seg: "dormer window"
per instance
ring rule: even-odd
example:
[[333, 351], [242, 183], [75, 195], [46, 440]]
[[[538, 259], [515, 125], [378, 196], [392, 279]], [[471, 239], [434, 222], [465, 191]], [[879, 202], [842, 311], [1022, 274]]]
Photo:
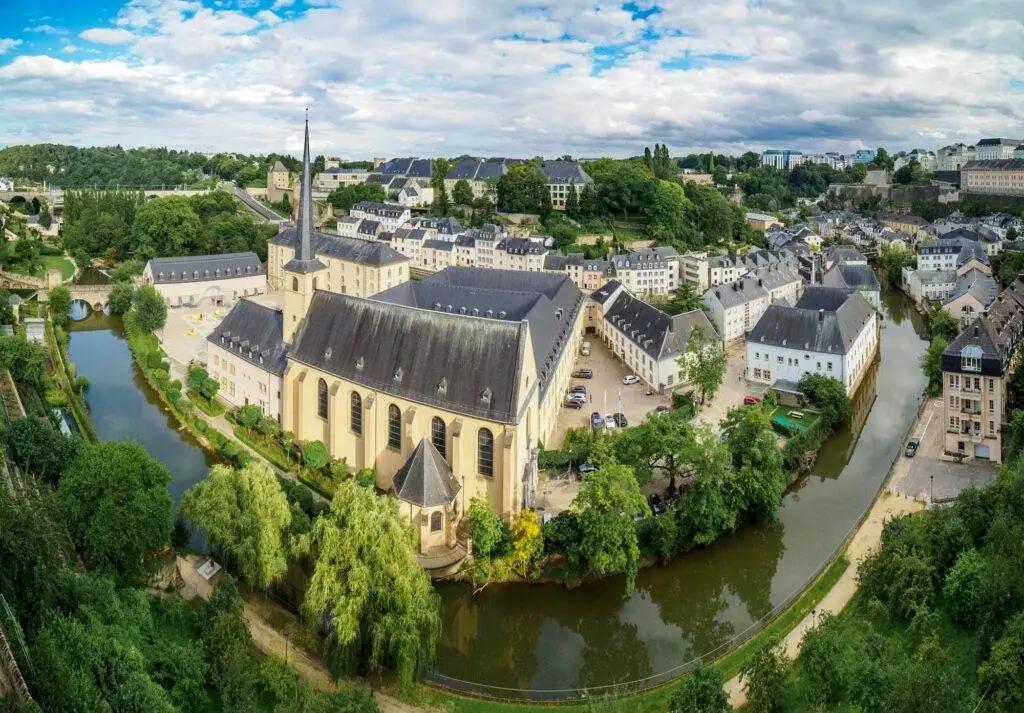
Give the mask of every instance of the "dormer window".
[[355, 367], [358, 371], [363, 371], [365, 364], [365, 359], [361, 356], [356, 360]]
[[447, 377], [443, 377], [438, 384], [437, 389], [437, 393], [442, 396], [447, 395], [448, 385]]
[[404, 373], [402, 367], [398, 367], [394, 373], [394, 381], [400, 383], [401, 383]]
[[489, 387], [485, 387], [481, 393], [481, 402], [485, 404], [490, 405], [492, 398], [492, 392]]
[[329, 360], [331, 358], [332, 354], [332, 349], [333, 348], [329, 347], [325, 350], [324, 354], [324, 358], [325, 360]]
[[194, 270], [193, 273], [193, 279], [198, 279], [199, 275], [199, 274], [198, 270]]
[[981, 372], [981, 361], [983, 352], [980, 347], [974, 345], [970, 345], [964, 347], [961, 351], [961, 370], [968, 371]]

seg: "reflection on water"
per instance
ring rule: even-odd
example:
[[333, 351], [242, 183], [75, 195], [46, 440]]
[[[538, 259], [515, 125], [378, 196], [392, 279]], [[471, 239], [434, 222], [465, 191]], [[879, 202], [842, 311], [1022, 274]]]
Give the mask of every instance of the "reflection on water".
[[735, 534], [662, 565], [642, 570], [633, 594], [624, 600], [622, 578], [614, 578], [570, 590], [558, 585], [491, 585], [474, 598], [471, 587], [461, 584], [441, 584], [443, 628], [436, 667], [441, 674], [474, 683], [535, 690], [571, 688], [619, 683], [661, 673], [725, 644], [805, 584], [848, 534], [879, 488], [904, 432], [914, 417], [925, 382], [917, 363], [925, 344], [920, 319], [904, 297], [885, 289], [881, 353], [855, 397], [853, 422], [825, 445], [810, 475], [802, 479], [789, 491], [775, 521], [745, 525]]
[[130, 438], [139, 441], [151, 456], [164, 463], [172, 473], [170, 489], [176, 505], [185, 490], [205, 477], [213, 461], [188, 433], [179, 429], [176, 419], [164, 409], [156, 395], [136, 368], [125, 340], [120, 318], [92, 312], [87, 317], [69, 324], [70, 342], [69, 353], [78, 374], [86, 376], [91, 384], [86, 397], [97, 436], [104, 441]]
[[75, 281], [76, 284], [87, 285], [96, 285], [107, 284], [111, 281], [106, 274], [93, 266], [85, 267], [80, 273], [79, 276]]

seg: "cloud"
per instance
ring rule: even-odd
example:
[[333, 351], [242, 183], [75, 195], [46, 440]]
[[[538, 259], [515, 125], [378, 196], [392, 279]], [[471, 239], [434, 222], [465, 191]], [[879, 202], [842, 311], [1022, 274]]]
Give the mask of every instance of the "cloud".
[[135, 34], [128, 30], [117, 28], [93, 28], [81, 32], [79, 36], [83, 39], [99, 44], [115, 45], [128, 43], [132, 41], [136, 38]]
[[[95, 17], [98, 27], [81, 32], [81, 38], [113, 47], [113, 57], [83, 60], [35, 55], [8, 56], [0, 68], [0, 89], [6, 98], [0, 133], [36, 140], [67, 136], [81, 142], [255, 151], [300, 150], [302, 109], [309, 104], [317, 152], [357, 157], [392, 154], [576, 155], [632, 155], [654, 142], [667, 142], [676, 154], [692, 149], [732, 151], [770, 147], [821, 151], [887, 144], [896, 150], [1016, 132], [1024, 118], [1024, 58], [1005, 49], [1024, 46], [1024, 25], [1007, 4], [982, 0], [958, 4], [916, 0], [789, 0], [766, 3], [745, 0], [603, 3], [598, 0], [566, 0], [545, 4], [529, 0], [306, 0], [302, 4], [278, 0], [269, 11], [240, 0], [130, 0], [112, 17]], [[73, 108], [61, 128], [44, 116], [39, 95]]]
[[67, 34], [67, 30], [48, 24], [39, 24], [25, 27], [23, 32], [28, 33], [37, 33], [51, 35], [62, 35]]
[[22, 44], [22, 40], [11, 38], [0, 38], [0, 56], [16, 48]]

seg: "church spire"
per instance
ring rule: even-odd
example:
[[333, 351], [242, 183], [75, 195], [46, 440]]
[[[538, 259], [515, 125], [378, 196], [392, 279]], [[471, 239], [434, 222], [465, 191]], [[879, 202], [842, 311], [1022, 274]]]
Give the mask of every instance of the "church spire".
[[298, 239], [294, 258], [285, 265], [285, 269], [292, 272], [305, 273], [313, 272], [326, 267], [317, 260], [313, 251], [313, 218], [311, 182], [311, 166], [309, 140], [308, 107], [305, 123], [303, 159], [298, 213], [297, 234]]

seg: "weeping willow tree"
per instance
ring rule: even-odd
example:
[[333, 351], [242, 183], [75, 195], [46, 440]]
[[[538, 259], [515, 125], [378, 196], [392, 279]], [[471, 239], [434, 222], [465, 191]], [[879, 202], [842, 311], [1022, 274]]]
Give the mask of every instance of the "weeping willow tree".
[[284, 538], [293, 517], [288, 502], [275, 475], [266, 465], [253, 463], [238, 471], [224, 465], [214, 465], [207, 479], [192, 487], [182, 498], [182, 511], [235, 562], [239, 573], [254, 587], [264, 588], [283, 576], [288, 566]]
[[341, 483], [335, 495], [330, 512], [318, 517], [309, 533], [301, 538], [298, 549], [315, 564], [303, 606], [306, 618], [326, 632], [328, 640], [328, 659], [335, 671], [344, 666], [363, 673], [392, 669], [403, 684], [411, 681], [419, 668], [432, 662], [440, 629], [439, 600], [433, 590], [428, 575], [417, 565], [413, 531], [392, 500], [376, 495], [373, 490], [350, 480]]

